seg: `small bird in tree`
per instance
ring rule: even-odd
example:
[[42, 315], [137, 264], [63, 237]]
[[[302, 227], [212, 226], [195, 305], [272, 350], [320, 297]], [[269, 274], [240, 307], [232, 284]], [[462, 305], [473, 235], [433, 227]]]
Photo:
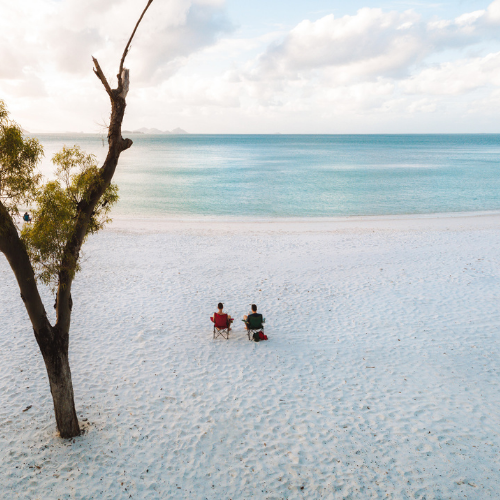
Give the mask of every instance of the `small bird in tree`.
[[[43, 149], [37, 140], [24, 137], [21, 128], [9, 119], [5, 104], [0, 100], [0, 250], [6, 257], [14, 273], [46, 367], [53, 401], [57, 427], [62, 438], [69, 438], [79, 435], [80, 431], [74, 403], [74, 395], [68, 356], [70, 323], [72, 308], [71, 288], [75, 274], [78, 270], [81, 247], [89, 235], [101, 229], [108, 220], [109, 210], [118, 198], [116, 186], [111, 183], [121, 153], [132, 146], [132, 140], [122, 138], [121, 128], [126, 106], [126, 98], [129, 88], [129, 70], [123, 66], [133, 38], [141, 21], [153, 0], [148, 0], [121, 57], [117, 79], [117, 87], [112, 90], [97, 60], [93, 58], [94, 72], [102, 83], [111, 101], [111, 115], [108, 130], [108, 153], [103, 164], [99, 169], [93, 156], [87, 155], [77, 147], [65, 148], [54, 156], [53, 161], [56, 166], [56, 180], [41, 185], [42, 177], [35, 169], [43, 154]], [[52, 286], [56, 296], [56, 323], [51, 325], [37, 287], [37, 280]], [[26, 224], [20, 232], [15, 221], [19, 220], [19, 207], [34, 205], [31, 225]]]

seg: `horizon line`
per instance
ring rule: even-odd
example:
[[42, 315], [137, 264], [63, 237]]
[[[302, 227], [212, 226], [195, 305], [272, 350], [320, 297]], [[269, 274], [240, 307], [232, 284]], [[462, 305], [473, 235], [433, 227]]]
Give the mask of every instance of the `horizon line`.
[[[211, 133], [207, 132], [165, 133], [140, 133], [129, 131], [125, 131], [121, 135], [154, 136], [167, 136], [171, 137], [188, 136], [197, 136], [202, 135], [213, 136], [217, 135], [224, 136], [247, 136], [251, 135], [274, 136], [304, 136], [308, 135], [315, 136], [339, 136], [343, 135], [348, 136], [357, 135], [372, 136], [395, 135], [393, 136], [410, 135], [500, 135], [500, 131], [496, 132], [396, 132], [340, 132], [330, 133], [326, 132], [316, 133], [309, 132], [293, 133], [282, 133], [278, 132], [272, 133], [260, 133], [256, 132], [240, 133], [227, 133], [223, 132]], [[27, 134], [32, 135], [84, 135], [105, 136], [105, 133], [93, 132], [74, 132], [70, 131], [62, 132], [37, 132], [23, 131]]]

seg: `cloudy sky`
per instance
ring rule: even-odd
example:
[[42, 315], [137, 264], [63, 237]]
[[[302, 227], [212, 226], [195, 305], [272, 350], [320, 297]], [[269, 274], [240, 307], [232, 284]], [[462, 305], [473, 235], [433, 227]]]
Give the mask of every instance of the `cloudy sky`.
[[[167, 131], [179, 126], [193, 133], [301, 133], [500, 132], [500, 0], [221, 0], [155, 0], [138, 31], [126, 64], [131, 70], [131, 85], [124, 128], [156, 127]], [[91, 55], [96, 56], [110, 80], [114, 79], [123, 47], [146, 0], [0, 0], [0, 99], [5, 100], [12, 115], [25, 129], [36, 132], [78, 131], [100, 132], [110, 113], [107, 96], [92, 71]]]

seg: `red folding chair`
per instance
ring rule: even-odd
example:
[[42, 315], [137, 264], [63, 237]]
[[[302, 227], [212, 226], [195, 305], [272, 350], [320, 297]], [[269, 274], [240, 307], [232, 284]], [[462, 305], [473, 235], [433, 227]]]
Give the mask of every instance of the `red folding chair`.
[[214, 313], [213, 317], [210, 318], [214, 324], [213, 329], [213, 338], [215, 339], [219, 336], [221, 336], [227, 340], [229, 337], [230, 326], [232, 321], [227, 314], [222, 314]]

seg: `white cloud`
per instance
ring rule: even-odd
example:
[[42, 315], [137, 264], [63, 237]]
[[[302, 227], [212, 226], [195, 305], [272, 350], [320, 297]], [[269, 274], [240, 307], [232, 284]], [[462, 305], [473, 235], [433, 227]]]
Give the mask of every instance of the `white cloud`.
[[[84, 2], [77, 0], [25, 0], [15, 3], [5, 0], [0, 0], [1, 17], [0, 22], [0, 58], [3, 62], [0, 77], [19, 77], [27, 66], [48, 78], [51, 71], [74, 74], [79, 76], [88, 75], [91, 67], [91, 55], [97, 55], [107, 72], [114, 73], [127, 40], [145, 4], [136, 0], [91, 0]], [[140, 26], [127, 62], [133, 69], [132, 73], [137, 80], [150, 80], [165, 73], [169, 75], [182, 65], [180, 61], [201, 48], [214, 43], [219, 34], [228, 32], [232, 28], [224, 13], [223, 2], [219, 0], [171, 0], [167, 2], [158, 1], [153, 3]]]
[[[269, 47], [256, 63], [249, 78], [281, 78], [286, 79], [303, 77], [305, 72], [328, 67], [336, 68], [339, 82], [357, 81], [385, 76], [404, 78], [428, 56], [449, 49], [459, 49], [470, 46], [482, 40], [485, 35], [486, 26], [496, 22], [496, 10], [500, 0], [496, 0], [487, 11], [483, 10], [465, 14], [453, 20], [427, 22], [413, 11], [400, 12], [385, 12], [380, 9], [365, 8], [358, 11], [356, 15], [337, 18], [330, 14], [314, 22], [306, 20], [291, 30], [283, 40]], [[500, 30], [487, 33], [488, 37], [500, 38]]]
[[[146, 1], [128, 0], [87, 0], [22, 0], [15, 2], [0, 0], [0, 97], [6, 101], [15, 118], [27, 128], [34, 130], [95, 130], [95, 123], [107, 118], [109, 105], [100, 83], [92, 72], [92, 55], [97, 57], [112, 86], [116, 83], [116, 74], [122, 52]], [[139, 27], [126, 62], [131, 71], [132, 87], [158, 86], [186, 64], [192, 54], [216, 42], [220, 34], [227, 34], [233, 29], [225, 13], [225, 0], [155, 0]]]
[[332, 14], [313, 22], [307, 20], [302, 22], [287, 35], [283, 41], [269, 48], [259, 61], [259, 71], [269, 74], [282, 75], [296, 74], [301, 71], [328, 66], [338, 66], [353, 65], [357, 62], [383, 58], [388, 59], [395, 53], [406, 59], [419, 48], [415, 43], [415, 37], [411, 29], [418, 17], [412, 12], [400, 14], [395, 12], [385, 13], [380, 9], [365, 9], [360, 10], [355, 16], [346, 16], [337, 20]]
[[459, 95], [485, 86], [500, 87], [500, 51], [486, 56], [443, 63], [424, 70], [406, 80], [399, 85], [406, 93], [440, 95]]
[[[500, 40], [500, 30], [490, 28], [497, 22], [495, 16], [500, 0], [496, 0], [488, 9], [464, 14], [455, 19], [429, 22], [413, 11], [397, 12], [385, 12], [380, 9], [360, 9], [356, 15], [337, 18], [330, 14], [316, 21], [303, 21], [278, 40], [270, 44], [258, 57], [227, 73], [224, 82], [218, 81], [219, 88], [226, 89], [219, 95], [233, 96], [229, 101], [235, 106], [239, 105], [243, 114], [254, 108], [269, 109], [269, 117], [278, 112], [292, 120], [294, 113], [309, 112], [311, 122], [320, 117], [327, 119], [347, 113], [379, 115], [384, 113], [393, 115], [450, 113], [450, 109], [466, 109], [470, 101], [455, 101], [462, 95], [480, 91], [491, 92], [500, 86], [500, 55], [494, 52], [478, 57], [465, 57], [463, 51], [492, 39]], [[449, 53], [455, 51], [454, 60], [431, 65], [427, 58]], [[210, 93], [209, 86], [196, 90], [199, 102]]]
[[[462, 14], [454, 19], [427, 19], [414, 10], [400, 12], [368, 8], [360, 9], [356, 14], [337, 18], [330, 14], [314, 21], [305, 19], [287, 32], [274, 31], [253, 39], [238, 39], [224, 11], [225, 0], [155, 0], [139, 29], [127, 61], [131, 71], [132, 85], [128, 101], [126, 128], [148, 126], [169, 129], [180, 126], [194, 132], [338, 132], [342, 125], [355, 127], [349, 131], [382, 131], [379, 124], [406, 124], [432, 114], [433, 123], [469, 126], [472, 107], [476, 115], [492, 113], [486, 104], [490, 98], [497, 111], [500, 82], [500, 0], [496, 0], [484, 9]], [[0, 1], [0, 98], [5, 98], [16, 119], [30, 130], [97, 130], [96, 123], [106, 119], [109, 112], [108, 100], [92, 70], [91, 55], [95, 55], [113, 82], [121, 53], [145, 2], [134, 0], [23, 0], [18, 2]]]
[[487, 10], [486, 22], [492, 25], [500, 25], [500, 0], [495, 0], [494, 2], [490, 4]]

